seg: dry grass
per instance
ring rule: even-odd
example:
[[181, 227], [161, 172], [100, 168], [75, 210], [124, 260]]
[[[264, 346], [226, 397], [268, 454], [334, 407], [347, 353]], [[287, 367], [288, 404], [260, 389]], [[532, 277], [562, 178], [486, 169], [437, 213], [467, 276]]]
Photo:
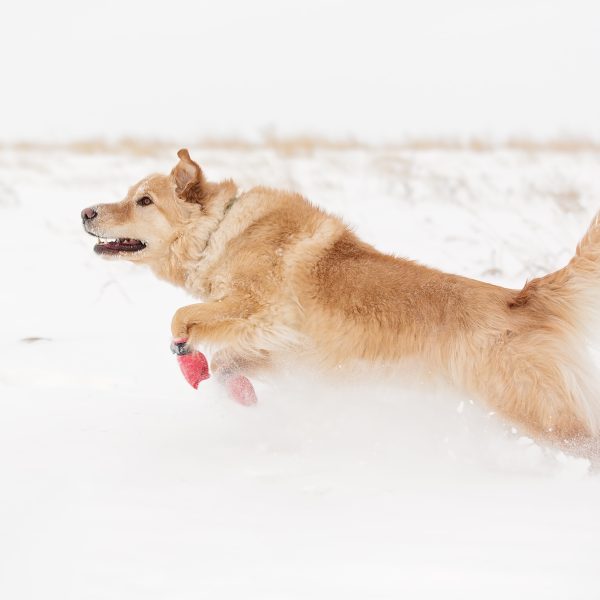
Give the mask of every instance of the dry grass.
[[528, 138], [512, 138], [502, 141], [497, 141], [480, 138], [471, 138], [464, 140], [456, 138], [417, 138], [394, 142], [374, 144], [350, 138], [342, 139], [334, 139], [316, 136], [280, 136], [266, 132], [259, 141], [253, 141], [230, 137], [207, 137], [192, 141], [188, 140], [173, 141], [124, 137], [116, 141], [109, 141], [97, 138], [60, 143], [24, 142], [0, 143], [0, 149], [15, 149], [23, 151], [37, 151], [41, 150], [54, 151], [64, 150], [82, 154], [124, 154], [140, 156], [154, 156], [186, 145], [190, 147], [229, 151], [269, 150], [284, 156], [309, 155], [321, 150], [338, 151], [371, 150], [404, 151], [420, 152], [425, 151], [452, 151], [489, 152], [501, 150], [508, 150], [532, 153], [600, 153], [600, 142], [588, 138], [578, 137], [562, 137], [543, 140]]

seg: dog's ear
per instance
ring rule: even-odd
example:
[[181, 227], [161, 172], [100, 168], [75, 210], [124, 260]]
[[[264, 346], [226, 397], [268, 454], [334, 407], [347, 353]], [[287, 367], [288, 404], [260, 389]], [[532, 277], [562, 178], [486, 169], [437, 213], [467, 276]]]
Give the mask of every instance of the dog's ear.
[[201, 203], [206, 195], [206, 181], [199, 165], [192, 160], [187, 149], [180, 149], [177, 154], [180, 160], [171, 173], [176, 185], [176, 192], [179, 197], [188, 202], [192, 202]]

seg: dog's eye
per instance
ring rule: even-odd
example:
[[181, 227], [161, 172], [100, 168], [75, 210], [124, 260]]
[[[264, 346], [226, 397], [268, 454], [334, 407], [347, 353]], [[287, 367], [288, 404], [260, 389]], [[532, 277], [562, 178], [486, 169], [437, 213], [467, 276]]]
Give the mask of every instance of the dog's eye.
[[153, 203], [152, 199], [150, 197], [146, 196], [143, 197], [137, 200], [137, 205], [142, 206], [147, 206]]

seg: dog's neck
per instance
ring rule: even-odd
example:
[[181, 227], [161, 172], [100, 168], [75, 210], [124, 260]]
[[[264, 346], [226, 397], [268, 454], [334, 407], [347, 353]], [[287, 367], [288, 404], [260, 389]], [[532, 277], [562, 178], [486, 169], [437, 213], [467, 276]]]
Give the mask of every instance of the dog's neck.
[[183, 228], [179, 235], [171, 244], [169, 260], [153, 269], [158, 276], [178, 286], [185, 287], [188, 276], [204, 258], [213, 235], [221, 226], [231, 209], [238, 200], [237, 187], [231, 179], [215, 185], [215, 190], [203, 208], [204, 212], [201, 218], [191, 222]]

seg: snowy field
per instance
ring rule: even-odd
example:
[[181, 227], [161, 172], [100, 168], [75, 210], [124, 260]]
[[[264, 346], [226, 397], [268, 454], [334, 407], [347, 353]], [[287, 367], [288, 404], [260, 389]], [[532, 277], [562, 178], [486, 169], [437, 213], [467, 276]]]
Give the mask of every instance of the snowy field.
[[[295, 370], [256, 384], [260, 404], [250, 410], [230, 402], [211, 379], [194, 391], [185, 383], [168, 348], [171, 314], [191, 299], [138, 267], [100, 260], [92, 251], [93, 240], [82, 232], [79, 213], [83, 206], [122, 199], [129, 185], [151, 171], [170, 171], [177, 147], [149, 152], [76, 152], [68, 148], [0, 147], [0, 247], [2, 266], [0, 302], [0, 597], [7, 600], [294, 599], [600, 599], [600, 479], [587, 462], [537, 445], [455, 390], [417, 380], [371, 381], [333, 386]], [[300, 191], [323, 208], [344, 216], [366, 240], [385, 250], [458, 273], [513, 287], [565, 264], [600, 203], [600, 151], [565, 152], [508, 150], [480, 151], [367, 148], [330, 149], [223, 148], [189, 148], [210, 178], [234, 177], [243, 188], [261, 183]]]

